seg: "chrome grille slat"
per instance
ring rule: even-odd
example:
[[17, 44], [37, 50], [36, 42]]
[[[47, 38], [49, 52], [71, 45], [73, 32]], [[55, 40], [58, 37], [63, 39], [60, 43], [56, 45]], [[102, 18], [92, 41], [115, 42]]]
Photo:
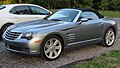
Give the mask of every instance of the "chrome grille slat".
[[14, 39], [18, 38], [18, 35], [19, 37], [21, 33], [15, 32], [11, 32], [9, 29], [5, 34], [5, 38], [9, 39], [10, 40], [16, 40]]

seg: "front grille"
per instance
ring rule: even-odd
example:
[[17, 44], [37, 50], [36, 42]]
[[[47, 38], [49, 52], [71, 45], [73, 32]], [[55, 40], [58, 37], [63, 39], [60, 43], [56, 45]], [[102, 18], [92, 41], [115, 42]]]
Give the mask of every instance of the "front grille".
[[5, 38], [9, 39], [10, 40], [16, 40], [14, 39], [18, 38], [18, 35], [19, 37], [21, 33], [17, 32], [11, 32], [9, 29], [5, 34]]

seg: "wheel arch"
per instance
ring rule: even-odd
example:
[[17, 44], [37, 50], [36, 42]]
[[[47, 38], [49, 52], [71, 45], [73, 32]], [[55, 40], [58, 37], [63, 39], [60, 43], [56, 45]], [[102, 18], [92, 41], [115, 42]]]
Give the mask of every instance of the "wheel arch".
[[4, 26], [8, 24], [13, 25], [15, 24], [10, 22], [9, 22], [7, 23], [6, 23], [3, 25], [2, 26], [0, 29], [1, 30]]
[[107, 31], [109, 28], [112, 28], [115, 32], [115, 36], [117, 33], [117, 31], [115, 27], [114, 26], [110, 26], [110, 27], [108, 27]]
[[109, 47], [113, 45], [114, 43], [114, 41], [112, 45], [109, 46], [105, 43], [107, 42], [103, 42], [105, 41], [105, 36], [106, 32], [110, 29], [113, 29], [115, 33], [115, 37], [117, 34], [117, 30], [114, 26], [111, 26], [107, 27], [105, 31], [103, 36], [102, 37], [102, 43], [100, 43], [101, 45]]
[[2, 26], [0, 29], [0, 40], [2, 40], [2, 36], [4, 27], [7, 25], [13, 25], [15, 23], [7, 23], [3, 25]]
[[115, 31], [115, 35], [117, 35], [117, 29], [113, 26], [108, 26], [110, 27], [106, 27], [101, 37], [102, 40], [104, 37], [104, 35], [109, 28], [111, 28]]
[[61, 39], [63, 42], [63, 46], [64, 46], [68, 43], [65, 41], [65, 37], [60, 33], [54, 32], [56, 33], [51, 33], [46, 35], [43, 39], [44, 40], [48, 37], [52, 35], [58, 36], [60, 39], [61, 37]]
[[[43, 39], [43, 42], [40, 44], [42, 44], [40, 48], [40, 54], [43, 59], [51, 61], [57, 59], [60, 55], [64, 49], [64, 45], [62, 45], [62, 50], [60, 54], [56, 57], [54, 58], [50, 58], [45, 55], [44, 49], [44, 45], [42, 45], [46, 43], [44, 41], [48, 38], [50, 38], [50, 36], [55, 36], [53, 37], [57, 36], [57, 37], [61, 38], [61, 41], [64, 41], [63, 36], [61, 34], [57, 33], [49, 33], [51, 34], [47, 34]], [[65, 44], [65, 42], [62, 43]]]

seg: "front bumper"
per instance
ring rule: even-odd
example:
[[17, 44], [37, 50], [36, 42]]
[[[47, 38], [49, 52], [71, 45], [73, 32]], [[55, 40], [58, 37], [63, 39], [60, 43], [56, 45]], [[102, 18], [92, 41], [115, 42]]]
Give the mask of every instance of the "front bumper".
[[31, 55], [39, 55], [41, 53], [39, 52], [33, 52], [21, 51], [12, 49], [7, 46], [9, 45], [4, 45], [7, 50], [10, 51], [18, 53], [26, 54]]
[[35, 43], [34, 41], [39, 39], [38, 38], [34, 38], [31, 40], [21, 39], [23, 40], [18, 39], [14, 40], [9, 40], [5, 38], [3, 38], [4, 45], [7, 50], [14, 52], [26, 54], [35, 55], [39, 55], [40, 53], [40, 48], [41, 42], [37, 43], [39, 42]]

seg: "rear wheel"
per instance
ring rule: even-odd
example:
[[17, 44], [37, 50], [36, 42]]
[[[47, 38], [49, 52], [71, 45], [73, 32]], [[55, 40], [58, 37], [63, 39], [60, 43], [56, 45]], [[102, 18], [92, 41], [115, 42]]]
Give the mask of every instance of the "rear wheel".
[[63, 46], [61, 38], [58, 37], [54, 35], [51, 36], [46, 39], [45, 40], [43, 43], [43, 45], [41, 47], [41, 54], [42, 58], [46, 59], [47, 60], [54, 60], [58, 58], [62, 52], [63, 48]]
[[115, 41], [116, 36], [115, 33], [114, 29], [110, 28], [106, 31], [106, 32], [104, 36], [104, 38], [102, 44], [104, 46], [109, 47], [113, 45]]

